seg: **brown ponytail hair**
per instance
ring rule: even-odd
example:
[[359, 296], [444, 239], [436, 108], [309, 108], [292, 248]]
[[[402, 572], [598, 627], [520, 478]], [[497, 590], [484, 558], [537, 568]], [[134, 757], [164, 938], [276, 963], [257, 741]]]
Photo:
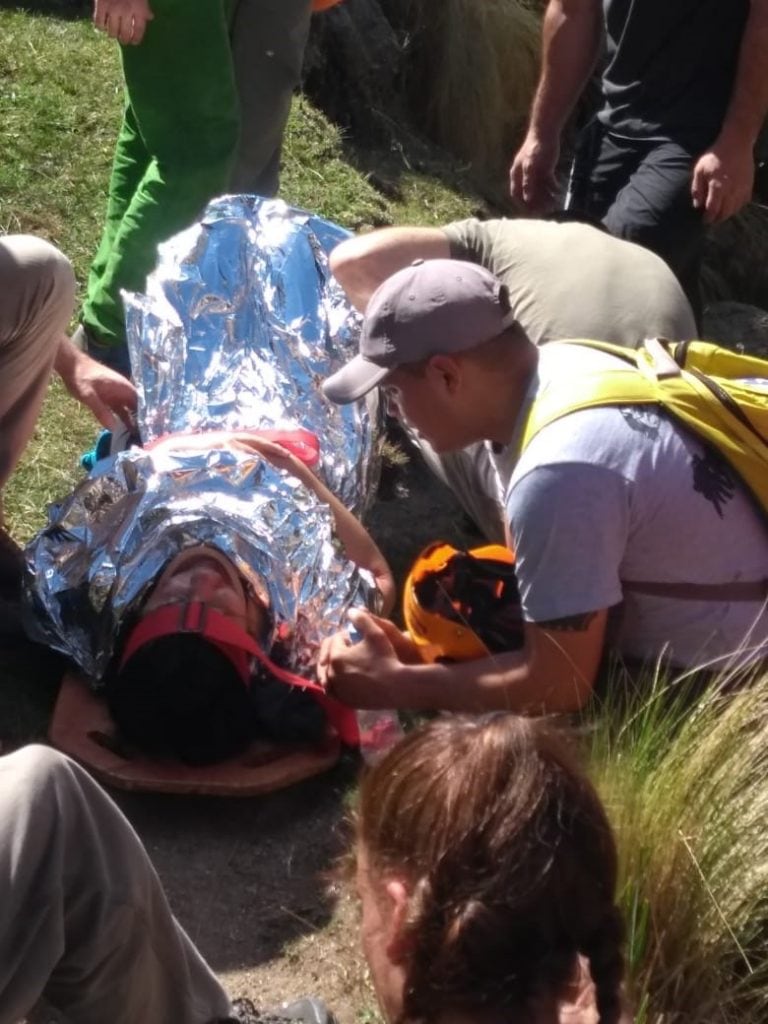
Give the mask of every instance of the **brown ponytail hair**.
[[600, 800], [555, 729], [544, 721], [500, 714], [475, 718], [445, 717], [407, 735], [362, 781], [356, 832], [373, 876], [400, 875], [409, 885], [408, 958], [402, 1019], [425, 1022], [446, 1010], [506, 1014], [508, 1019], [527, 1020], [536, 1015], [535, 1007], [562, 996], [576, 969], [579, 953], [589, 960], [601, 1024], [617, 1024], [621, 1015], [622, 923], [614, 898], [618, 860], [613, 836]]

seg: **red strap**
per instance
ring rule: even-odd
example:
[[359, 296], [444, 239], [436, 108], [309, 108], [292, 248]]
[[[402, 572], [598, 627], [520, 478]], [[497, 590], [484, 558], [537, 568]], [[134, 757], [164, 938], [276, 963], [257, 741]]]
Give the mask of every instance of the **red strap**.
[[308, 690], [324, 709], [342, 741], [355, 746], [359, 741], [359, 731], [354, 710], [330, 698], [320, 685], [276, 665], [249, 634], [226, 616], [209, 608], [203, 602], [190, 602], [185, 604], [166, 605], [147, 614], [132, 632], [125, 647], [120, 664], [121, 669], [139, 648], [154, 639], [170, 634], [188, 632], [196, 633], [213, 643], [229, 658], [246, 686], [250, 685], [250, 672], [246, 654], [252, 655], [276, 678], [288, 685]]

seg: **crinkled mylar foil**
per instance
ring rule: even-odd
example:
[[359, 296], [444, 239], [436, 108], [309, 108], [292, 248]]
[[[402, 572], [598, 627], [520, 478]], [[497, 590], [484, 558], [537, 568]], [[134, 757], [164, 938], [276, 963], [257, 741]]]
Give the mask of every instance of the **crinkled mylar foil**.
[[[328, 252], [347, 235], [342, 229], [309, 213], [255, 197], [229, 196], [211, 202], [200, 222], [160, 246], [158, 267], [148, 279], [146, 294], [125, 295], [129, 348], [134, 379], [139, 391], [139, 431], [144, 445], [168, 434], [227, 428], [305, 428], [319, 437], [321, 456], [316, 472], [352, 511], [361, 515], [374, 486], [373, 434], [376, 426], [364, 403], [337, 407], [324, 398], [319, 384], [356, 353], [360, 321], [328, 269]], [[26, 621], [32, 637], [70, 656], [94, 682], [103, 676], [123, 624], [135, 614], [164, 565], [182, 549], [205, 542], [227, 555], [257, 592], [267, 592], [275, 626], [285, 622], [293, 636], [292, 669], [308, 674], [320, 640], [340, 627], [349, 606], [371, 603], [371, 579], [345, 559], [333, 534], [331, 512], [295, 478], [257, 456], [236, 449], [185, 451], [182, 439], [177, 450], [133, 448], [101, 461], [67, 499], [49, 509], [48, 524], [27, 547]]]

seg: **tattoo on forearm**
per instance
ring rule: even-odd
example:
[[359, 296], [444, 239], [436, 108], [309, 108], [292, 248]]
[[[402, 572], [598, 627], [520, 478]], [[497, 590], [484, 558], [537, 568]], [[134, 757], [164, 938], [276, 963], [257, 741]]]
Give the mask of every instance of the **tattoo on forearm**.
[[593, 611], [591, 612], [581, 613], [557, 619], [546, 621], [539, 621], [534, 624], [541, 629], [567, 631], [586, 631], [598, 613]]

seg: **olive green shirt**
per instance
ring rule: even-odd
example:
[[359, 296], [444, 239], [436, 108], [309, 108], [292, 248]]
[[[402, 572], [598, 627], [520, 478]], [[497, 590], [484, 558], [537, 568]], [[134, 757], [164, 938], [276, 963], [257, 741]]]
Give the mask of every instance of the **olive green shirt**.
[[515, 317], [535, 344], [559, 339], [579, 337], [637, 347], [645, 338], [660, 336], [676, 340], [689, 340], [697, 335], [693, 312], [674, 274], [660, 257], [639, 245], [618, 239], [590, 225], [530, 219], [500, 219], [481, 222], [473, 218], [445, 226], [452, 257], [482, 264], [507, 285]]

